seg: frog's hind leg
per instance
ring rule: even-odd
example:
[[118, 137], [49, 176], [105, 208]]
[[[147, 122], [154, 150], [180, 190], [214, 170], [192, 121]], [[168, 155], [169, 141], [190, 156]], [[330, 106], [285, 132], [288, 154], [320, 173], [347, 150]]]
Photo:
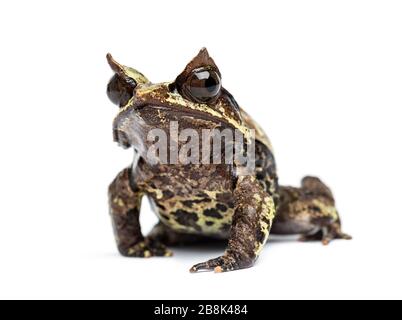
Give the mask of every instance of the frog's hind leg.
[[342, 232], [341, 225], [341, 221], [337, 210], [335, 206], [335, 201], [331, 191], [320, 179], [313, 177], [307, 177], [302, 180], [301, 188], [284, 187], [280, 187], [280, 198], [278, 208], [277, 216], [272, 228], [272, 233], [277, 234], [302, 234], [300, 241], [321, 241], [326, 245], [335, 239], [342, 239], [351, 240], [350, 236]]

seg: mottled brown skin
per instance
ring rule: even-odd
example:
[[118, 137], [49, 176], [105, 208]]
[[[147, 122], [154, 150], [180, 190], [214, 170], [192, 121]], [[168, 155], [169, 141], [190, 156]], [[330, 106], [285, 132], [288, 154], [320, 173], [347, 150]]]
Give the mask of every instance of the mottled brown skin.
[[[220, 273], [251, 267], [259, 256], [271, 232], [283, 234], [304, 234], [304, 240], [321, 240], [325, 243], [337, 238], [346, 239], [350, 237], [342, 233], [340, 221], [331, 191], [318, 179], [309, 177], [304, 179], [301, 188], [279, 187], [272, 147], [265, 133], [238, 105], [231, 94], [223, 88], [216, 86], [216, 93], [204, 101], [204, 96], [195, 96], [188, 86], [191, 75], [200, 68], [210, 71], [219, 81], [222, 73], [204, 48], [187, 66], [183, 72], [171, 83], [151, 84], [140, 72], [119, 64], [108, 54], [108, 60], [115, 74], [108, 86], [108, 97], [121, 108], [113, 124], [114, 138], [121, 146], [134, 148], [135, 158], [133, 164], [118, 175], [109, 188], [110, 209], [118, 248], [122, 255], [132, 257], [172, 256], [166, 246], [197, 241], [203, 239], [228, 239], [227, 249], [222, 256], [191, 267], [192, 272], [215, 270]], [[166, 165], [149, 163], [145, 153], [152, 144], [146, 139], [150, 130], [157, 128], [169, 133], [169, 124], [173, 121], [178, 121], [180, 130], [188, 128], [201, 132], [202, 129], [239, 130], [246, 135], [249, 129], [256, 129], [256, 165], [254, 173], [242, 175], [242, 169], [235, 164], [205, 165]], [[160, 221], [147, 237], [142, 234], [139, 220], [141, 201], [144, 196], [148, 197]]]
[[277, 209], [277, 216], [272, 229], [272, 233], [279, 234], [303, 234], [300, 241], [308, 241], [321, 240], [326, 246], [331, 240], [338, 239], [344, 239], [348, 240], [352, 238], [341, 231], [341, 223], [339, 215], [335, 205], [335, 201], [331, 190], [317, 178], [313, 177], [304, 177], [301, 188], [285, 187], [280, 187], [279, 191], [280, 197], [279, 205]]

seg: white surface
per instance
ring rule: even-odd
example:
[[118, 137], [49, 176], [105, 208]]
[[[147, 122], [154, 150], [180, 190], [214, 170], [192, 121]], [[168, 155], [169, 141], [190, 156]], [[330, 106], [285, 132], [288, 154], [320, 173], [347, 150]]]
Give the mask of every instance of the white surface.
[[[400, 190], [401, 176], [402, 41], [402, 3], [398, 1], [229, 1], [112, 1], [42, 1], [0, 2], [1, 49], [0, 54], [0, 137], [1, 141], [0, 190], [0, 298], [209, 298], [213, 299], [322, 298], [401, 298], [401, 238], [402, 219]], [[267, 131], [274, 144], [282, 184], [297, 184], [305, 174], [320, 175], [335, 191], [345, 230], [356, 238], [351, 242], [336, 242], [327, 247], [290, 241], [271, 241], [255, 269], [225, 274], [189, 274], [188, 269], [194, 264], [219, 255], [224, 248], [177, 250], [175, 259], [125, 260], [116, 253], [107, 207], [106, 188], [116, 173], [131, 162], [132, 152], [119, 149], [112, 141], [111, 123], [117, 109], [106, 98], [105, 87], [111, 73], [104, 56], [109, 50], [121, 62], [139, 69], [155, 82], [173, 80], [202, 46], [206, 46], [221, 69], [225, 86]], [[147, 204], [142, 213], [147, 230], [155, 220]]]

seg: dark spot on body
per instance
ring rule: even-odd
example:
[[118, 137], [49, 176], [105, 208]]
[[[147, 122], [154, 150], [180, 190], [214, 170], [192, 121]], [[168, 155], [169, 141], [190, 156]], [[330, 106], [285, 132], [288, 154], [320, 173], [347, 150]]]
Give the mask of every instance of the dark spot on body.
[[190, 212], [183, 210], [177, 210], [174, 214], [177, 222], [181, 225], [191, 227], [198, 231], [202, 231], [201, 227], [196, 223], [198, 220], [198, 216], [196, 213]]
[[174, 197], [174, 193], [172, 191], [168, 190], [164, 190], [163, 193], [163, 197], [167, 199], [171, 199], [170, 198]]
[[156, 203], [157, 207], [163, 210], [164, 211], [166, 211], [166, 207], [159, 203]]
[[271, 226], [271, 221], [264, 216], [263, 218], [262, 216], [262, 221], [268, 225], [268, 230], [270, 230]]
[[203, 192], [199, 192], [197, 195], [197, 197], [204, 198], [208, 198], [208, 195], [207, 194]]
[[210, 226], [214, 225], [214, 222], [212, 221], [206, 221], [206, 223], [204, 223], [208, 226]]
[[170, 217], [169, 216], [165, 214], [161, 214], [161, 217], [166, 220], [170, 220]]
[[194, 204], [206, 203], [210, 203], [211, 201], [211, 199], [207, 198], [203, 199], [189, 200], [186, 200], [182, 202], [184, 206], [189, 207], [187, 208], [192, 208]]
[[184, 201], [182, 202], [184, 206], [189, 207], [187, 208], [191, 208], [193, 207], [194, 201], [188, 200], [186, 201]]
[[204, 199], [193, 200], [193, 203], [198, 203], [196, 204], [203, 203], [210, 203], [212, 200], [208, 198], [204, 198]]
[[256, 238], [257, 242], [263, 244], [265, 240], [266, 235], [265, 234], [262, 230], [258, 229], [256, 234]]
[[181, 224], [184, 225], [188, 225], [189, 223], [198, 221], [198, 215], [195, 213], [190, 212], [183, 210], [178, 210], [173, 214], [176, 216], [176, 220]]
[[222, 204], [217, 204], [216, 207], [219, 211], [224, 212], [225, 212], [229, 209], [228, 208], [226, 205]]
[[208, 217], [212, 217], [215, 218], [220, 219], [224, 218], [222, 216], [216, 209], [212, 208], [213, 209], [208, 209], [204, 210], [203, 214]]

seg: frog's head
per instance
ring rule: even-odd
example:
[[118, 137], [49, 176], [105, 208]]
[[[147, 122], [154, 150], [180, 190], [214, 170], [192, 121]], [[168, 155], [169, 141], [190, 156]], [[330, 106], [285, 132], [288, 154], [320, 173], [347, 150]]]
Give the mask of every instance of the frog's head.
[[169, 130], [171, 121], [179, 123], [179, 129], [192, 129], [199, 130], [203, 129], [228, 128], [246, 130], [243, 126], [238, 105], [230, 93], [222, 87], [221, 73], [213, 60], [204, 47], [199, 53], [186, 67], [182, 73], [172, 82], [153, 84], [142, 74], [136, 70], [122, 65], [115, 61], [110, 54], [106, 57], [115, 74], [110, 81], [107, 88], [107, 93], [111, 101], [120, 107], [120, 111], [114, 121], [114, 139], [124, 147], [132, 146], [138, 150], [142, 151], [146, 150], [148, 145], [147, 138], [150, 130], [155, 129]]

